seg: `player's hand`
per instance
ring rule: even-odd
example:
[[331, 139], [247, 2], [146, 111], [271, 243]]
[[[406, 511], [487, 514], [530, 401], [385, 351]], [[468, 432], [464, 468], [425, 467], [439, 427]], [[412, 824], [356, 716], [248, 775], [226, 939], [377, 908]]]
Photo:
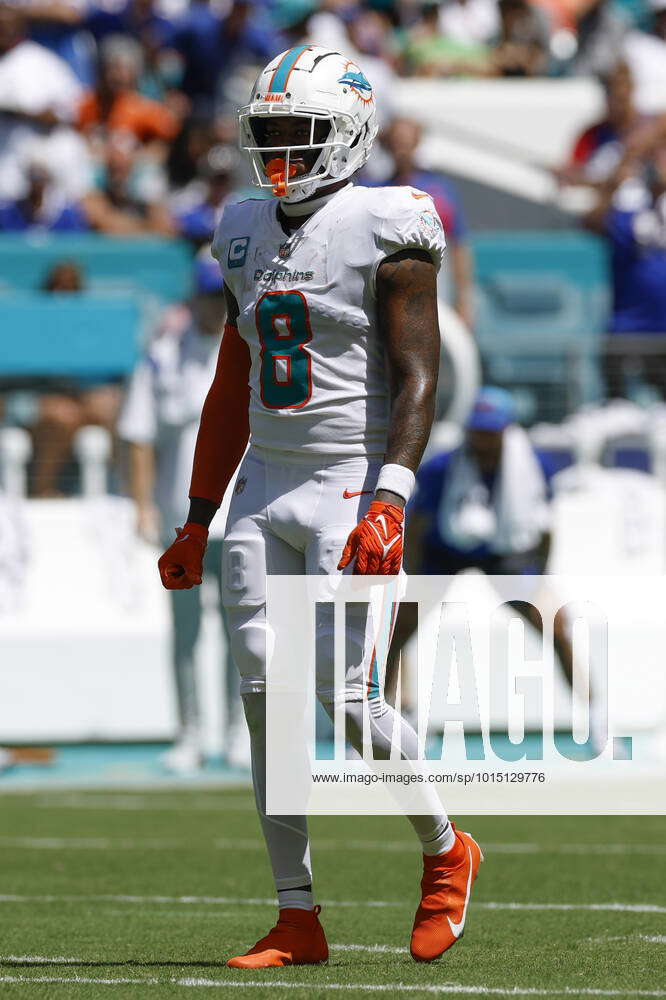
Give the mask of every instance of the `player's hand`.
[[175, 542], [163, 553], [158, 562], [158, 567], [163, 586], [169, 590], [191, 589], [193, 586], [201, 584], [203, 573], [203, 559], [208, 537], [208, 530], [202, 525], [188, 521], [183, 528], [177, 529]]
[[373, 501], [366, 515], [352, 531], [344, 548], [338, 569], [342, 570], [355, 558], [354, 575], [394, 575], [398, 573], [402, 564], [404, 512], [400, 507], [381, 501]]

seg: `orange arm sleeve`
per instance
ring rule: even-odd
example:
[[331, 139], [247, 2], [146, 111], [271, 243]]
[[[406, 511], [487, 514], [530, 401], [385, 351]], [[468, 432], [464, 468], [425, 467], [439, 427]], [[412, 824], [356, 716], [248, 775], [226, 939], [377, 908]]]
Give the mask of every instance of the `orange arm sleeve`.
[[226, 489], [244, 453], [249, 437], [249, 385], [250, 357], [249, 350], [235, 326], [226, 323], [220, 348], [215, 375], [204, 404], [197, 438], [189, 496], [206, 499], [220, 505]]

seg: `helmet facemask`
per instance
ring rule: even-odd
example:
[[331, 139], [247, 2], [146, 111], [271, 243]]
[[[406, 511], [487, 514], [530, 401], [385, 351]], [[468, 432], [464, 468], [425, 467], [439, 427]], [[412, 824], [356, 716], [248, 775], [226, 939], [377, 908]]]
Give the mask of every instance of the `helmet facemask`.
[[[296, 202], [312, 197], [323, 183], [336, 181], [350, 176], [361, 164], [353, 153], [359, 137], [358, 126], [351, 114], [311, 106], [306, 109], [286, 105], [257, 108], [251, 105], [239, 111], [240, 144], [250, 163], [254, 185], [270, 191], [285, 202]], [[285, 117], [309, 120], [309, 141], [301, 144], [265, 144], [264, 135], [267, 124], [272, 120]], [[294, 160], [303, 160], [304, 164], [295, 164]]]

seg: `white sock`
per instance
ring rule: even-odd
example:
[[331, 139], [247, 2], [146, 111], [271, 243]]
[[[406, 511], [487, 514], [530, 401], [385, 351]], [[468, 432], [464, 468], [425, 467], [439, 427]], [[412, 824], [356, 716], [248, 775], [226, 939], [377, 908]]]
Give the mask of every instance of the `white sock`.
[[280, 909], [285, 908], [293, 908], [312, 911], [314, 909], [313, 896], [311, 889], [286, 889], [278, 891], [278, 905]]
[[433, 831], [431, 836], [421, 837], [422, 849], [425, 856], [434, 856], [446, 853], [452, 849], [455, 843], [455, 834], [450, 822], [446, 820], [439, 823], [437, 828]]

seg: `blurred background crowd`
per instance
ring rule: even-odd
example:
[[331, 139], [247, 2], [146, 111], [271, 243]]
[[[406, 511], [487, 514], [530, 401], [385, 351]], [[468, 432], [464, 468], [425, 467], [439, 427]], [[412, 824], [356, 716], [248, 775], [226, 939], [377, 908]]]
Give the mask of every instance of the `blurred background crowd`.
[[[103, 456], [103, 490], [133, 499], [139, 535], [153, 544], [163, 543], [182, 520], [198, 414], [213, 371], [224, 315], [219, 272], [209, 252], [214, 230], [227, 201], [255, 195], [237, 147], [236, 108], [244, 104], [257, 71], [282, 50], [306, 40], [343, 52], [360, 65], [374, 87], [380, 124], [379, 143], [359, 181], [368, 184], [410, 184], [430, 192], [444, 224], [449, 251], [440, 294], [447, 303], [439, 417], [468, 412], [481, 379], [510, 393], [512, 420], [529, 428], [536, 447], [550, 449], [559, 469], [575, 460], [579, 413], [602, 412], [608, 400], [623, 399], [626, 407], [609, 417], [616, 446], [598, 460], [651, 472], [655, 459], [645, 415], [659, 413], [666, 394], [666, 0], [217, 0], [0, 1], [0, 431], [20, 429], [24, 444], [10, 435], [0, 449], [4, 490], [40, 499], [74, 497], [86, 491], [82, 454]], [[178, 693], [183, 732], [196, 716], [191, 663], [199, 631], [200, 605], [174, 607]], [[79, 434], [90, 426], [105, 430], [104, 446]], [[469, 381], [466, 403], [455, 395]]]
[[[586, 399], [627, 394], [626, 376], [643, 375], [642, 389], [660, 396], [666, 383], [666, 366], [656, 341], [640, 352], [621, 335], [666, 332], [666, 0], [395, 0], [262, 0], [255, 2], [220, 0], [112, 0], [100, 5], [74, 0], [45, 4], [30, 1], [0, 4], [0, 237], [9, 236], [7, 255], [13, 259], [17, 233], [32, 241], [49, 236], [49, 254], [15, 280], [23, 292], [77, 296], [109, 290], [112, 276], [122, 284], [122, 267], [102, 280], [85, 245], [71, 242], [75, 235], [101, 233], [116, 241], [157, 238], [177, 241], [197, 263], [185, 285], [209, 299], [220, 290], [206, 250], [225, 202], [251, 193], [236, 144], [235, 108], [243, 103], [256, 71], [279, 51], [306, 39], [346, 52], [360, 63], [375, 87], [382, 141], [362, 180], [366, 183], [407, 183], [429, 190], [443, 219], [450, 248], [446, 293], [467, 329], [476, 334], [492, 380], [510, 384], [515, 373], [497, 371], [484, 339], [482, 265], [475, 285], [475, 247], [468, 234], [501, 228], [553, 230], [585, 228], [604, 238], [607, 304], [588, 310], [587, 325], [620, 335], [590, 375], [584, 350], [571, 368], [525, 404], [525, 419], [561, 417]], [[594, 79], [602, 89], [605, 107], [546, 168], [556, 192], [531, 215], [518, 192], [492, 192], [489, 200], [461, 169], [457, 188], [433, 164], [438, 155], [423, 158], [424, 122], [435, 108], [414, 106], [411, 116], [396, 97], [406, 80], [482, 81], [485, 88], [503, 85], [488, 78], [529, 78]], [[67, 492], [72, 438], [78, 428], [93, 422], [115, 433], [126, 370], [69, 377], [68, 371], [14, 371], [10, 363], [3, 375], [4, 420], [30, 425], [35, 457], [29, 490], [37, 497]], [[143, 309], [141, 339], [184, 321]], [[567, 215], [556, 204], [563, 190], [581, 191], [588, 199]], [[485, 298], [502, 306], [520, 290], [501, 287]], [[541, 282], [541, 301], [531, 305], [535, 317], [558, 291]], [[173, 287], [152, 301], [156, 309], [178, 298]], [[512, 311], [519, 320], [531, 306], [521, 300]], [[549, 392], [566, 402], [543, 407]], [[11, 275], [4, 275], [4, 291], [15, 290]]]

